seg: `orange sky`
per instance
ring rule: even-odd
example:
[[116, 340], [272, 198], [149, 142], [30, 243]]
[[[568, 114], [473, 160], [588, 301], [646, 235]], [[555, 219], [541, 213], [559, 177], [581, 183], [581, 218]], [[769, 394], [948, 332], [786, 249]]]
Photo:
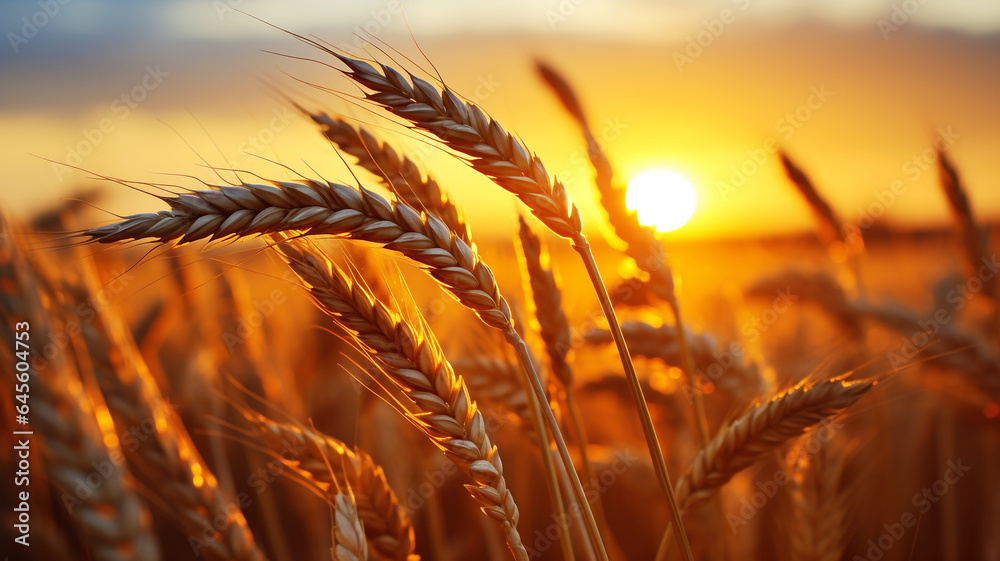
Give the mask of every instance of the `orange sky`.
[[[856, 221], [887, 201], [886, 218], [909, 225], [942, 222], [948, 218], [933, 170], [925, 174], [923, 157], [939, 129], [954, 141], [950, 149], [982, 217], [1000, 213], [1000, 190], [996, 190], [1000, 86], [1000, 35], [904, 24], [885, 41], [876, 24], [878, 13], [868, 24], [783, 20], [777, 25], [752, 9], [737, 12], [699, 51], [688, 42], [704, 25], [672, 30], [674, 40], [658, 39], [647, 21], [631, 39], [610, 21], [605, 35], [546, 31], [545, 11], [532, 15], [542, 28], [496, 29], [471, 34], [435, 29], [421, 36], [422, 11], [409, 22], [422, 47], [452, 87], [480, 103], [509, 130], [516, 131], [565, 183], [590, 224], [601, 224], [578, 131], [532, 73], [531, 58], [539, 56], [555, 64], [575, 84], [623, 179], [656, 167], [678, 171], [696, 183], [700, 203], [692, 221], [675, 235], [686, 237], [724, 237], [808, 229], [811, 216], [782, 176], [775, 157], [763, 149], [781, 144], [808, 170], [846, 221]], [[328, 68], [278, 58], [260, 49], [317, 57], [317, 53], [257, 23], [241, 21], [255, 32], [206, 41], [195, 26], [183, 34], [166, 34], [150, 39], [130, 38], [51, 53], [62, 40], [54, 29], [31, 40], [16, 57], [4, 52], [4, 80], [0, 90], [0, 150], [7, 179], [0, 201], [17, 212], [27, 212], [69, 192], [84, 174], [57, 172], [53, 165], [31, 155], [76, 163], [99, 172], [142, 180], [157, 180], [156, 172], [189, 173], [210, 179], [198, 155], [217, 165], [233, 164], [282, 180], [286, 171], [246, 154], [255, 151], [309, 174], [309, 166], [329, 178], [352, 179], [319, 135], [267, 87], [269, 83], [329, 111], [342, 112], [378, 127], [400, 131], [378, 113], [304, 87], [284, 73], [354, 94], [351, 84]], [[410, 134], [399, 141], [428, 166], [463, 208], [479, 232], [505, 234], [518, 207], [507, 194], [468, 170], [464, 165]], [[104, 206], [113, 212], [130, 213], [162, 208], [153, 200], [110, 185]], [[417, 56], [398, 17], [384, 36], [395, 47]], [[560, 25], [596, 28], [593, 13], [607, 6], [599, 2]], [[351, 40], [349, 32], [333, 31], [323, 37], [338, 45]], [[898, 180], [903, 192], [889, 201], [884, 193]], [[632, 2], [633, 21], [642, 21], [642, 2]], [[714, 14], [742, 3], [724, 1]], [[67, 12], [65, 21], [87, 16]], [[227, 14], [221, 25], [243, 16]]]

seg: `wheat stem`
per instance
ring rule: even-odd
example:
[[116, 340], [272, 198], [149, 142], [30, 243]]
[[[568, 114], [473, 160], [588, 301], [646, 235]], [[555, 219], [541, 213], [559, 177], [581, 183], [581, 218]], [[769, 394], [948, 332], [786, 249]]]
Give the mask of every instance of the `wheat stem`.
[[706, 447], [710, 440], [707, 418], [701, 389], [698, 388], [694, 365], [693, 353], [689, 345], [687, 331], [684, 327], [684, 323], [681, 315], [680, 306], [676, 296], [672, 294], [669, 304], [674, 316], [677, 329], [677, 340], [681, 358], [683, 371], [687, 373], [687, 381], [692, 384], [691, 391], [692, 401], [695, 412], [695, 421], [702, 448]]
[[634, 400], [640, 410], [640, 417], [647, 446], [650, 450], [658, 480], [668, 499], [672, 526], [677, 527], [679, 534], [681, 551], [687, 561], [694, 560], [683, 524], [682, 515], [675, 496], [674, 491], [652, 419], [648, 409], [638, 376], [636, 372], [608, 293], [601, 277], [587, 239], [582, 233], [574, 238], [574, 248], [583, 259], [592, 282], [596, 289], [618, 351]]
[[[566, 466], [571, 484], [584, 516], [584, 521], [595, 552], [601, 561], [608, 561], [608, 556], [592, 510], [589, 505], [580, 478], [574, 467], [561, 431], [552, 431], [562, 460]], [[526, 370], [530, 367], [531, 362], [530, 353], [526, 343], [511, 330], [507, 340], [515, 350], [520, 361]], [[529, 376], [529, 381], [536, 396], [544, 396], [545, 392], [537, 376]], [[549, 426], [558, 426], [558, 422], [551, 408], [546, 406], [542, 411]]]

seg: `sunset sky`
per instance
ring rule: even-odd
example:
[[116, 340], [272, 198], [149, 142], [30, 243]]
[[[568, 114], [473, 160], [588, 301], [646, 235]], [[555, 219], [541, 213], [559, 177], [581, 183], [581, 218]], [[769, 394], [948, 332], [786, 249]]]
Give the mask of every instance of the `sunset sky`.
[[[212, 179], [203, 163], [249, 169], [277, 180], [290, 173], [251, 154], [279, 161], [303, 173], [351, 182], [351, 175], [321, 137], [274, 88], [311, 107], [355, 117], [400, 142], [437, 177], [482, 233], [507, 236], [517, 209], [511, 197], [435, 147], [366, 106], [304, 85], [300, 79], [355, 96], [359, 91], [329, 67], [278, 57], [263, 50], [333, 61], [276, 30], [230, 9], [236, 7], [289, 30], [314, 35], [354, 54], [378, 53], [353, 35], [369, 33], [428, 69], [409, 32], [450, 86], [481, 105], [543, 158], [550, 172], [563, 179], [589, 224], [600, 225], [579, 132], [533, 74], [532, 60], [539, 57], [558, 67], [574, 84], [622, 179], [656, 168], [676, 171], [694, 182], [699, 200], [693, 219], [677, 235], [696, 239], [799, 231], [811, 225], [807, 209], [783, 177], [771, 146], [783, 146], [810, 174], [847, 222], [856, 223], [885, 206], [885, 219], [906, 226], [936, 225], [949, 219], [929, 156], [933, 143], [946, 143], [967, 183], [975, 210], [985, 219], [1000, 216], [1000, 108], [1000, 3], [971, 0], [910, 2], [746, 0], [716, 2], [577, 0], [459, 2], [403, 0], [404, 19], [393, 2], [271, 2], [191, 0], [140, 2], [105, 0], [38, 0], [0, 3], [4, 43], [0, 50], [0, 156], [6, 179], [0, 201], [13, 214], [29, 213], [85, 184], [85, 174], [60, 168], [42, 158], [71, 163], [102, 174], [147, 181], [178, 182], [158, 173], [184, 173]], [[108, 184], [101, 207], [118, 214], [162, 209], [157, 200]]]

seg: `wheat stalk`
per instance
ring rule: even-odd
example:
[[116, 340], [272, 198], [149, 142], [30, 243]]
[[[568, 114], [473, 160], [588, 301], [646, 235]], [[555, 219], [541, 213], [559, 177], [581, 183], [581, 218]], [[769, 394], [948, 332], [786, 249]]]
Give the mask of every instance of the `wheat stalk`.
[[[583, 233], [580, 213], [572, 202], [564, 185], [557, 179], [551, 178], [540, 158], [475, 104], [463, 100], [446, 88], [441, 89], [411, 74], [408, 78], [389, 66], [379, 63], [380, 70], [366, 62], [341, 54], [305, 37], [295, 37], [334, 56], [349, 68], [344, 74], [374, 93], [365, 93], [368, 99], [418, 127], [435, 135], [448, 147], [469, 157], [471, 166], [522, 201], [540, 221], [557, 234], [571, 240], [574, 248], [581, 256], [615, 338], [621, 360], [637, 406], [647, 445], [653, 458], [659, 482], [670, 504], [673, 523], [682, 527], [662, 451], [624, 338], [620, 336], [617, 319], [588, 241]], [[555, 438], [561, 457], [568, 467], [577, 499], [583, 507], [595, 547], [602, 561], [607, 560], [607, 554], [600, 540], [594, 518], [554, 418], [546, 409], [546, 420]], [[544, 392], [539, 381], [533, 378], [532, 384], [536, 399], [542, 401]], [[693, 561], [684, 535], [681, 545], [687, 559]]]
[[383, 303], [374, 299], [369, 290], [321, 256], [282, 242], [276, 248], [304, 283], [319, 306], [340, 326], [352, 334], [385, 371], [395, 386], [405, 393], [420, 412], [410, 418], [477, 483], [467, 487], [484, 512], [503, 526], [508, 546], [516, 559], [527, 560], [527, 554], [517, 529], [519, 515], [517, 506], [507, 487], [500, 456], [485, 431], [485, 423], [462, 379], [456, 376], [432, 335], [425, 330], [419, 332]]
[[384, 472], [369, 455], [359, 449], [352, 450], [336, 439], [293, 424], [277, 422], [258, 414], [245, 412], [244, 417], [258, 429], [261, 445], [277, 455], [290, 447], [300, 452], [292, 457], [280, 456], [281, 461], [312, 482], [325, 494], [327, 501], [334, 503], [343, 486], [352, 489], [359, 518], [364, 525], [366, 537], [373, 552], [386, 561], [406, 561], [412, 558], [415, 546], [413, 528], [409, 518], [387, 481]]
[[[574, 396], [573, 371], [568, 359], [572, 344], [570, 324], [562, 305], [562, 292], [556, 280], [554, 272], [548, 265], [548, 256], [540, 237], [532, 231], [523, 216], [519, 218], [519, 235], [521, 251], [529, 289], [534, 307], [534, 317], [549, 360], [550, 369], [562, 386], [571, 427], [576, 436], [584, 471], [593, 486], [596, 475], [588, 454], [588, 443], [580, 411]], [[600, 497], [596, 497], [595, 503], [599, 517], [603, 518]]]
[[[34, 355], [28, 362], [27, 383], [31, 397], [30, 428], [42, 434], [46, 474], [62, 493], [59, 500], [80, 526], [89, 555], [96, 560], [157, 561], [160, 557], [156, 538], [152, 530], [150, 514], [135, 490], [127, 467], [113, 460], [122, 456], [111, 422], [101, 424], [100, 419], [108, 419], [105, 405], [87, 392], [81, 381], [71, 374], [69, 363], [59, 355], [49, 358], [42, 370], [37, 369]], [[15, 337], [15, 325], [27, 321], [30, 340], [41, 342], [53, 340], [53, 334], [67, 331], [55, 309], [59, 295], [21, 253], [12, 230], [0, 213], [0, 332], [7, 341], [22, 340]], [[16, 346], [11, 350], [5, 345], [1, 355], [8, 364], [14, 365]], [[100, 475], [98, 486], [92, 488], [88, 476]]]
[[[533, 365], [526, 345], [513, 328], [509, 306], [499, 293], [493, 273], [479, 258], [477, 252], [458, 237], [437, 217], [420, 213], [400, 201], [390, 202], [370, 191], [322, 181], [306, 180], [302, 183], [275, 182], [271, 185], [245, 184], [198, 191], [162, 198], [173, 210], [133, 215], [117, 223], [82, 232], [93, 241], [103, 243], [152, 238], [164, 243], [173, 240], [184, 243], [206, 238], [214, 239], [304, 230], [305, 235], [327, 234], [374, 242], [401, 253], [420, 264], [464, 305], [472, 309], [486, 324], [501, 330], [507, 340], [517, 351], [536, 399], [532, 404], [542, 442], [546, 442], [544, 423], [548, 424], [564, 462], [572, 467], [571, 457]], [[574, 469], [568, 469], [578, 500], [584, 501], [585, 493]], [[551, 488], [558, 488], [550, 458], [543, 456]], [[586, 503], [583, 510], [589, 524], [594, 519]], [[599, 538], [595, 532], [591, 532], [597, 550]]]
[[325, 137], [346, 153], [356, 158], [358, 165], [375, 175], [407, 204], [412, 207], [423, 210], [438, 217], [461, 239], [471, 246], [472, 242], [471, 228], [465, 221], [457, 207], [447, 196], [433, 177], [422, 172], [418, 164], [405, 155], [401, 155], [387, 142], [381, 141], [365, 127], [353, 124], [342, 118], [329, 116], [325, 113], [306, 111], [308, 115], [320, 128]]
[[373, 242], [399, 252], [423, 266], [464, 305], [474, 310], [485, 323], [502, 330], [512, 330], [509, 307], [498, 291], [493, 274], [469, 245], [458, 237], [435, 215], [423, 215], [411, 207], [398, 201], [391, 203], [376, 193], [339, 184], [305, 179], [302, 183], [277, 182], [267, 185], [245, 183], [238, 186], [224, 186], [162, 198], [172, 210], [132, 215], [121, 221], [82, 232], [96, 242], [107, 243], [141, 239], [155, 239], [162, 243], [170, 241], [185, 243], [207, 238], [212, 240], [300, 230], [307, 235], [332, 235]]
[[[220, 488], [215, 477], [200, 456], [189, 435], [158, 388], [125, 328], [109, 309], [99, 310], [94, 321], [81, 324], [81, 334], [94, 367], [94, 372], [105, 398], [116, 427], [122, 430], [132, 430], [154, 420], [155, 432], [134, 446], [125, 448], [125, 455], [139, 480], [160, 498], [166, 507], [175, 512], [176, 522], [187, 535], [188, 542], [198, 555], [217, 561], [262, 561], [267, 558], [258, 547], [244, 517], [237, 507], [238, 503]], [[70, 287], [79, 302], [85, 302], [93, 288], [93, 275], [88, 275], [89, 288]]]

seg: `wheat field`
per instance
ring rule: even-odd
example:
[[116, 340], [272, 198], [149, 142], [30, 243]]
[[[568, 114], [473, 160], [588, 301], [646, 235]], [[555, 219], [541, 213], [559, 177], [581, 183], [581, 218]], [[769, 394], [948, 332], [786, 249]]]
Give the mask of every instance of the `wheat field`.
[[[849, 228], [806, 167], [782, 150], [776, 163], [816, 224], [805, 236], [727, 243], [675, 242], [641, 223], [626, 201], [626, 182], [598, 140], [585, 97], [554, 64], [534, 62], [538, 79], [572, 125], [603, 222], [590, 225], [535, 146], [431, 71], [376, 41], [365, 60], [316, 38], [275, 29], [296, 38], [298, 50], [280, 54], [324, 64], [321, 84], [289, 79], [283, 92], [332, 160], [343, 159], [356, 176], [324, 179], [306, 163], [258, 158], [248, 170], [206, 162], [203, 175], [130, 179], [88, 168], [87, 190], [32, 217], [3, 213], [0, 235], [0, 291], [2, 386], [3, 553], [15, 560], [209, 560], [213, 561], [555, 559], [570, 561], [653, 560], [1000, 560], [1000, 299], [993, 239], [972, 204], [960, 169], [943, 148], [933, 156], [941, 196], [954, 220], [948, 231], [916, 233]], [[481, 235], [449, 193], [497, 189], [510, 194], [509, 226], [500, 237]], [[391, 130], [443, 151], [480, 175], [478, 184], [452, 184], [396, 143]], [[112, 218], [94, 211], [104, 193], [130, 189], [144, 193], [149, 206]], [[348, 117], [345, 106], [362, 107], [367, 118]]]

